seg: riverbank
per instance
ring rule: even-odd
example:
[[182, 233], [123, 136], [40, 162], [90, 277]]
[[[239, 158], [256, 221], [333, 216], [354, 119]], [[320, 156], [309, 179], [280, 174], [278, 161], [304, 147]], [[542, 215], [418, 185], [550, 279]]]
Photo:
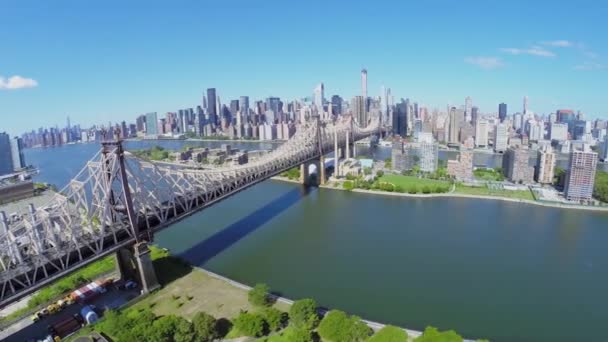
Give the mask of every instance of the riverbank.
[[[523, 199], [504, 197], [466, 194], [454, 192], [453, 188], [450, 192], [444, 193], [422, 194], [416, 194], [393, 192], [378, 190], [354, 189], [350, 190], [344, 189], [341, 185], [335, 186], [325, 184], [318, 187], [327, 189], [349, 191], [359, 193], [387, 196], [418, 198], [440, 198], [444, 197], [477, 199], [490, 200], [495, 200], [518, 203], [529, 204], [546, 207], [576, 210], [583, 210], [604, 212], [608, 212], [608, 207], [601, 207], [587, 206], [549, 202], [543, 202]], [[294, 180], [279, 176], [272, 177], [273, 180], [300, 184], [299, 180]]]

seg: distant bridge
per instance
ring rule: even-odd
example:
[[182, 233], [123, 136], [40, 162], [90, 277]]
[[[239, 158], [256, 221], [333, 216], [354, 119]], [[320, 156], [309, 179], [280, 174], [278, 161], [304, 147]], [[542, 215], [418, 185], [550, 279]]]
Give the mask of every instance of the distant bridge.
[[[28, 211], [10, 218], [0, 211], [0, 308], [33, 292], [47, 284], [111, 253], [117, 253], [119, 267], [123, 273], [132, 263], [145, 291], [150, 291], [158, 286], [146, 243], [152, 240], [155, 232], [258, 183], [294, 167], [301, 166], [301, 182], [308, 182], [308, 164], [324, 165], [324, 155], [335, 150], [353, 150], [353, 142], [379, 132], [380, 122], [374, 119], [365, 129], [358, 126], [348, 116], [333, 122], [322, 122], [317, 119], [299, 126], [294, 136], [272, 152], [244, 165], [205, 170], [174, 166], [165, 166], [142, 160], [123, 150], [121, 141], [103, 142], [101, 150], [61, 192], [56, 194], [51, 202], [40, 208], [29, 207]], [[320, 183], [325, 181], [325, 167], [318, 167]]]

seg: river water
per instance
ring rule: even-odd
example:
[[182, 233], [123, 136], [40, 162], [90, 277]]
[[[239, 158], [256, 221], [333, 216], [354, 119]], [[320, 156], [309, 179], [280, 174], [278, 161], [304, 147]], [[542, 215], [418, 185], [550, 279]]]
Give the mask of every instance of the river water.
[[[605, 324], [608, 313], [608, 249], [608, 214], [537, 206], [499, 201], [455, 198], [422, 199], [393, 197], [302, 187], [298, 185], [268, 180], [158, 233], [155, 242], [197, 265], [247, 284], [266, 283], [288, 298], [312, 297], [325, 307], [338, 308], [369, 319], [421, 330], [428, 325], [455, 330], [468, 338], [488, 338], [494, 341], [604, 341], [607, 335]], [[99, 148], [96, 144], [25, 150], [26, 160], [42, 169], [36, 179], [63, 186]], [[383, 158], [391, 153], [389, 148], [370, 151], [360, 148], [358, 153]], [[273, 148], [273, 144], [244, 143], [231, 145], [245, 149]], [[142, 148], [159, 142], [128, 142], [126, 148]], [[166, 148], [180, 148], [184, 142], [162, 141]], [[222, 142], [205, 142], [198, 145], [219, 147]]]

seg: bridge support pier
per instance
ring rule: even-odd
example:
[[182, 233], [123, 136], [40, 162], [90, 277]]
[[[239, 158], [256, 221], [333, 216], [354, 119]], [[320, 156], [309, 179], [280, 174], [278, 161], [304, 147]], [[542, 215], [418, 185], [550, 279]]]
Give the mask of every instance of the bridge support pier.
[[310, 185], [311, 179], [310, 180], [309, 166], [313, 164], [317, 167], [317, 183], [314, 185], [324, 185], [326, 182], [325, 160], [324, 156], [319, 157], [321, 158], [300, 165], [300, 183], [304, 185]]
[[122, 248], [117, 251], [115, 255], [117, 264], [121, 279], [138, 279], [143, 293], [148, 293], [157, 289], [160, 287], [153, 264], [151, 259], [149, 247], [147, 242], [143, 241], [134, 245], [132, 250], [128, 248]]

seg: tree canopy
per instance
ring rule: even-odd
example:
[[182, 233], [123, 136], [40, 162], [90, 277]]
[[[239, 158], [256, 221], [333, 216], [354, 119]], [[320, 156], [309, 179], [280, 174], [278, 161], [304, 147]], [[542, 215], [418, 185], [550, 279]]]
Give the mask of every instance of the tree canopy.
[[289, 311], [291, 325], [297, 328], [302, 329], [309, 331], [313, 330], [317, 326], [319, 321], [319, 317], [317, 311], [317, 303], [312, 299], [302, 299], [294, 302]]
[[408, 340], [408, 336], [406, 332], [402, 329], [398, 327], [388, 325], [383, 328], [374, 334], [367, 342], [405, 342]]
[[323, 339], [334, 342], [352, 342], [365, 341], [372, 333], [372, 329], [367, 326], [358, 316], [349, 316], [344, 312], [337, 310], [330, 310], [325, 316], [319, 325], [318, 332]]
[[248, 299], [251, 304], [258, 307], [268, 306], [270, 303], [270, 289], [268, 285], [264, 284], [257, 284], [248, 292]]

